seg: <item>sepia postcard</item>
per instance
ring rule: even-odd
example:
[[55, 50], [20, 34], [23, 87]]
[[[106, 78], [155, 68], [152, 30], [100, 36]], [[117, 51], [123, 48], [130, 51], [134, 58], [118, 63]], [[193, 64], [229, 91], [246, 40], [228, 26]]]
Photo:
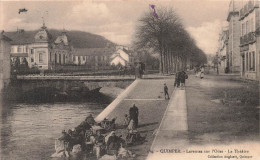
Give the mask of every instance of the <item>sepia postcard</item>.
[[98, 160], [243, 160], [260, 160], [260, 135], [259, 131], [260, 99], [259, 91], [260, 73], [260, 1], [256, 0], [76, 0], [1, 0], [0, 5], [0, 148], [0, 160], [7, 160]]

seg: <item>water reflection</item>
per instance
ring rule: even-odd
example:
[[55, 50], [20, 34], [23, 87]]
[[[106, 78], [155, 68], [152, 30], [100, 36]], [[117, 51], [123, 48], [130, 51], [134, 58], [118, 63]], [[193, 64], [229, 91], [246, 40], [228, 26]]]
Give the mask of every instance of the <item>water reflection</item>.
[[82, 122], [89, 113], [96, 115], [102, 111], [105, 105], [101, 104], [91, 103], [58, 103], [54, 104], [39, 104], [35, 105], [29, 104], [8, 104], [1, 105], [1, 140], [0, 138], [1, 148], [0, 150], [1, 154], [1, 159], [50, 159], [50, 155], [54, 152], [54, 139], [60, 136], [60, 134], [63, 129], [67, 130], [76, 126]]

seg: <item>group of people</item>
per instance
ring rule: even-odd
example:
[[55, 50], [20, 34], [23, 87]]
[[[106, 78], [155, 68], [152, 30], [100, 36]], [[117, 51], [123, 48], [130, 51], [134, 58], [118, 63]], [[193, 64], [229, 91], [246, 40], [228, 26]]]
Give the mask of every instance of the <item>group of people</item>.
[[177, 87], [181, 87], [181, 89], [184, 89], [185, 85], [185, 80], [188, 79], [188, 76], [184, 70], [183, 71], [177, 72], [175, 78], [174, 86]]
[[99, 159], [102, 155], [106, 154], [110, 154], [117, 155], [117, 153], [120, 147], [124, 144], [124, 140], [118, 136], [116, 135], [115, 131], [113, 131], [105, 137], [102, 133], [103, 132], [102, 128], [98, 126], [99, 124], [95, 122], [94, 118], [93, 117], [91, 113], [82, 123], [73, 130], [69, 129], [66, 133], [66, 130], [62, 131], [62, 136], [57, 140], [64, 142], [64, 152], [68, 153], [69, 157], [71, 154], [75, 146], [80, 146], [82, 152], [83, 151], [87, 156], [96, 154], [97, 159]]
[[127, 127], [128, 131], [132, 132], [134, 130], [138, 127], [138, 122], [139, 110], [134, 103], [132, 107], [130, 107], [129, 112], [129, 117], [126, 113], [125, 116], [124, 123]]
[[202, 66], [198, 67], [197, 68], [195, 67], [194, 69], [196, 77], [200, 77], [198, 78], [202, 79], [204, 78], [204, 70], [205, 72], [204, 66]]

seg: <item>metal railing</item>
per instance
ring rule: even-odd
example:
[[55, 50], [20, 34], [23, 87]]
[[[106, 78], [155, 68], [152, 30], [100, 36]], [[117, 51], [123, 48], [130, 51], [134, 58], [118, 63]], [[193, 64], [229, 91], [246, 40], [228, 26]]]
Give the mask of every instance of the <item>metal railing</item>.
[[241, 37], [240, 38], [240, 44], [241, 46], [246, 45], [252, 43], [253, 43], [257, 40], [256, 39], [254, 32], [251, 32]]

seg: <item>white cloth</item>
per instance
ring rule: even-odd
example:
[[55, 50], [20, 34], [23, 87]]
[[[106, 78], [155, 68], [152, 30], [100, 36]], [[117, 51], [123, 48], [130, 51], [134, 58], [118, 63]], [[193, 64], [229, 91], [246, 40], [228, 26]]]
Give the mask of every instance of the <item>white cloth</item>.
[[134, 130], [135, 128], [134, 127], [134, 123], [133, 119], [131, 119], [128, 126], [128, 130]]
[[76, 144], [78, 145], [74, 145], [72, 151], [72, 153], [76, 154], [82, 151], [81, 146], [80, 144]]
[[65, 150], [66, 144], [63, 142], [65, 141], [60, 141], [59, 139], [55, 139], [55, 150], [56, 152], [50, 156], [53, 157], [69, 157], [69, 156], [68, 152]]
[[109, 156], [111, 155], [106, 155], [102, 156], [99, 160], [116, 160], [117, 159], [115, 155], [111, 156], [113, 155]]
[[110, 136], [113, 136], [111, 135], [115, 132], [113, 131], [111, 131], [105, 138], [105, 142], [107, 145], [107, 142]]

